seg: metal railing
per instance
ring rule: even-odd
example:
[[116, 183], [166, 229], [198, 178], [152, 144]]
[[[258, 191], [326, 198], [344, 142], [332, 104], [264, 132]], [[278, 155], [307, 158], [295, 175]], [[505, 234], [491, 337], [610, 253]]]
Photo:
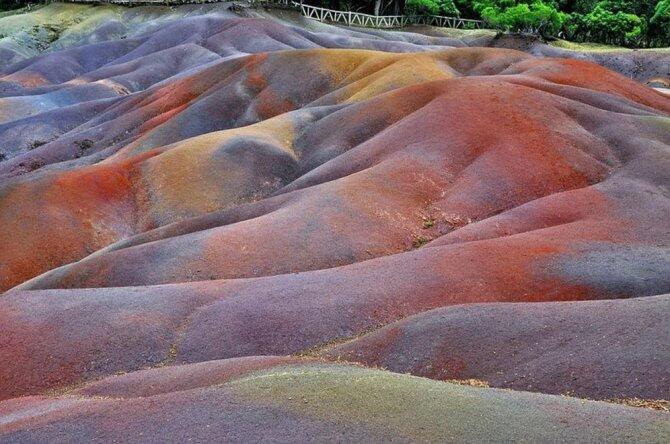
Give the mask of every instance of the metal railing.
[[302, 15], [308, 18], [323, 22], [343, 23], [349, 26], [354, 26], [380, 28], [397, 28], [402, 27], [409, 23], [409, 17], [400, 15], [388, 16], [379, 16], [349, 11], [342, 11], [334, 10], [303, 4], [293, 3], [299, 8]]
[[[302, 15], [308, 18], [323, 22], [341, 23], [350, 26], [354, 26], [378, 28], [401, 28], [410, 24], [421, 24], [433, 26], [466, 29], [483, 29], [487, 23], [477, 20], [462, 19], [457, 17], [431, 16], [414, 16], [396, 15], [378, 16], [350, 11], [340, 11], [294, 2], [292, 2], [295, 7], [299, 8]], [[266, 3], [271, 3], [275, 1], [280, 1], [285, 4], [288, 0], [275, 0], [269, 1], [265, 0]]]
[[462, 29], [484, 29], [486, 26], [486, 22], [480, 20], [464, 19], [457, 17], [433, 16], [421, 16], [422, 20], [420, 23], [422, 24], [439, 27]]
[[[486, 22], [478, 20], [462, 19], [458, 17], [391, 15], [380, 16], [350, 11], [340, 11], [299, 3], [293, 0], [249, 0], [252, 6], [274, 6], [294, 8], [300, 11], [301, 15], [322, 22], [340, 23], [349, 26], [377, 28], [386, 29], [401, 28], [411, 24], [422, 24], [432, 26], [465, 29], [482, 29], [486, 27]], [[195, 3], [212, 3], [220, 0], [67, 0], [78, 3], [109, 3], [125, 5], [173, 5]]]

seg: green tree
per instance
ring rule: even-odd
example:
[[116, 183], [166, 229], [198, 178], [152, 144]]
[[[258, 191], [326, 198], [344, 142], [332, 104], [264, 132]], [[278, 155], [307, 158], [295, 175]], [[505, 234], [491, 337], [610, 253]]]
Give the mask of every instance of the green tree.
[[16, 9], [20, 7], [24, 6], [28, 3], [27, 2], [23, 0], [0, 0], [0, 11], [5, 10], [9, 10]]
[[632, 46], [637, 46], [642, 42], [646, 29], [645, 21], [637, 15], [628, 11], [634, 10], [628, 1], [604, 0], [596, 3], [591, 11], [586, 14], [572, 13], [568, 25], [569, 35], [572, 39], [584, 41], [595, 41], [605, 43]]
[[649, 39], [650, 43], [655, 41], [660, 45], [670, 45], [670, 0], [660, 0], [654, 9], [654, 13], [649, 21]]
[[530, 2], [516, 2], [512, 0], [504, 0], [492, 1], [475, 1], [475, 8], [485, 20], [497, 27], [511, 32], [529, 32], [544, 35], [554, 35], [558, 33], [568, 16], [557, 10], [554, 3], [537, 0]]
[[454, 16], [459, 15], [459, 11], [453, 0], [407, 0], [405, 3], [405, 14], [412, 15], [437, 15]]
[[472, 19], [476, 19], [479, 18], [479, 14], [475, 11], [474, 6], [474, 2], [471, 0], [454, 0], [455, 7], [457, 8], [461, 17]]
[[622, 45], [632, 47], [670, 46], [670, 0], [406, 0], [332, 0], [303, 0], [310, 2], [320, 3], [332, 9], [345, 9], [378, 14], [434, 15], [458, 15], [464, 18], [475, 19], [483, 19], [499, 29], [514, 32], [529, 32], [539, 34], [546, 37], [555, 36], [577, 41], [586, 41]]

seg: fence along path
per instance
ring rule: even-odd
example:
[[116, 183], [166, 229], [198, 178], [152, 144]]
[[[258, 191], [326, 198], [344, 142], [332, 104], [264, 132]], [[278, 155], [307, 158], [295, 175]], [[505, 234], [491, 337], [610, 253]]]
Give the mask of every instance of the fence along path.
[[[251, 5], [275, 6], [286, 7], [298, 9], [303, 16], [322, 22], [340, 23], [349, 26], [353, 26], [388, 29], [393, 28], [401, 28], [410, 24], [422, 24], [432, 26], [465, 29], [482, 29], [486, 27], [486, 22], [478, 20], [463, 19], [456, 17], [434, 16], [418, 16], [396, 15], [377, 16], [358, 12], [333, 10], [296, 2], [292, 0], [250, 0]], [[213, 3], [221, 0], [66, 0], [75, 3], [108, 3], [126, 5], [168, 5]]]
[[378, 28], [400, 28], [410, 23], [410, 17], [401, 15], [379, 16], [349, 11], [342, 11], [334, 10], [302, 4], [296, 4], [300, 9], [301, 15], [323, 22], [329, 22], [342, 23], [351, 26], [369, 27]]
[[[341, 23], [351, 26], [369, 27], [378, 28], [400, 28], [410, 24], [421, 24], [442, 27], [469, 29], [483, 29], [487, 23], [477, 20], [462, 19], [457, 17], [431, 16], [415, 16], [397, 15], [379, 16], [349, 11], [342, 11], [334, 10], [303, 4], [292, 2], [294, 6], [300, 8], [301, 15], [323, 22], [328, 22]], [[289, 1], [283, 0], [281, 3], [286, 5]], [[273, 3], [273, 1], [263, 1], [263, 3]]]
[[355, 26], [377, 28], [400, 28], [412, 24], [421, 24], [433, 26], [463, 29], [486, 29], [486, 22], [479, 20], [464, 19], [457, 17], [435, 16], [428, 15], [424, 16], [392, 15], [378, 16], [350, 11], [343, 11], [324, 8], [296, 2], [292, 0], [252, 0], [253, 5], [292, 7], [299, 10], [302, 16], [323, 22], [341, 23], [350, 26]]

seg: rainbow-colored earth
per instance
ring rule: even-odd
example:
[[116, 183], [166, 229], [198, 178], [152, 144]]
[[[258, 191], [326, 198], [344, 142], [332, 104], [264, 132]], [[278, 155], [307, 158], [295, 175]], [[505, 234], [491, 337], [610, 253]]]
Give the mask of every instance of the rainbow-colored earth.
[[[400, 32], [348, 28], [309, 21], [290, 11], [229, 10], [230, 4], [125, 7], [57, 4], [0, 17], [0, 293], [0, 442], [529, 442], [670, 442], [670, 97], [643, 84], [670, 79], [670, 52], [589, 54], [533, 43], [521, 51], [505, 48], [510, 41], [487, 31], [447, 33], [425, 27]], [[631, 63], [647, 63], [629, 79]]]

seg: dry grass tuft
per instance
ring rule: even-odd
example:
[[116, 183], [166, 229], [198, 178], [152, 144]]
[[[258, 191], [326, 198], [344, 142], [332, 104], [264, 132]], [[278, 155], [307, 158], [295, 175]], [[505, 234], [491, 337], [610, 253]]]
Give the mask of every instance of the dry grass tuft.
[[489, 383], [485, 381], [473, 378], [469, 379], [463, 379], [461, 380], [457, 379], [445, 380], [444, 382], [456, 384], [460, 385], [464, 385], [481, 388], [490, 388]]
[[604, 401], [633, 407], [637, 407], [663, 411], [670, 411], [670, 401], [666, 400], [658, 399], [657, 400], [651, 399], [629, 398], [625, 398], [621, 399], [608, 399]]

